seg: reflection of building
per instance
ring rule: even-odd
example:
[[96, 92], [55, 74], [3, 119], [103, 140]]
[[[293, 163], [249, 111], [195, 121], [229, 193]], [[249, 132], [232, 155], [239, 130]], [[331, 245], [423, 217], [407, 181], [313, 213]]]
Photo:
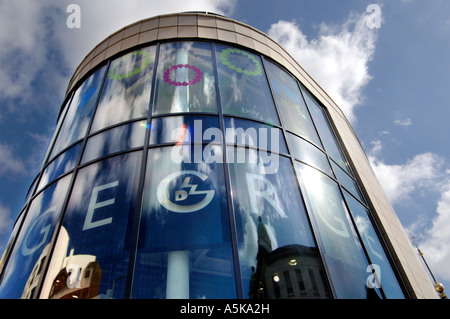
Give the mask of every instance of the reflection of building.
[[[96, 261], [91, 261], [83, 268], [76, 268], [75, 266], [72, 268], [63, 268], [54, 280], [53, 286], [49, 296], [50, 299], [91, 299], [97, 297], [101, 280], [101, 269]], [[75, 282], [68, 284], [71, 279], [69, 278], [75, 275]], [[84, 261], [79, 258], [75, 259], [78, 261]]]
[[275, 298], [280, 299], [292, 298], [299, 299], [319, 299], [330, 298], [324, 272], [318, 256], [317, 250], [312, 248], [293, 245], [291, 246], [285, 246], [273, 251], [267, 258], [266, 263], [266, 270], [264, 275], [264, 279], [267, 284], [267, 297], [271, 299]]
[[317, 299], [331, 298], [326, 281], [326, 277], [316, 248], [308, 247], [297, 245], [288, 245], [272, 250], [271, 242], [261, 217], [258, 217], [258, 244], [257, 267], [252, 267], [252, 276], [250, 281], [249, 294], [250, 299]]
[[41, 279], [43, 264], [44, 266], [44, 261], [48, 253], [49, 245], [47, 245], [42, 251], [42, 252], [34, 266], [27, 281], [24, 289], [22, 295], [22, 299], [28, 299], [32, 297], [38, 285], [40, 279]]
[[[263, 33], [245, 24], [214, 14], [192, 12], [152, 17], [123, 28], [96, 46], [80, 64], [69, 83], [56, 128], [41, 169], [32, 185], [0, 266], [0, 298], [255, 298], [366, 298], [373, 291], [382, 298], [435, 298], [436, 294], [401, 225], [376, 179], [362, 148], [343, 112], [285, 50]], [[370, 264], [380, 269], [381, 287], [367, 287], [372, 274]]]
[[[72, 249], [67, 257], [66, 254], [69, 240], [67, 231], [62, 227], [60, 234], [60, 245], [56, 251], [52, 254], [53, 273], [47, 273], [47, 276], [52, 276], [54, 279], [51, 285], [44, 285], [43, 291], [49, 290], [48, 294], [50, 299], [79, 299], [77, 298], [89, 299], [97, 297], [101, 280], [101, 268], [93, 255], [74, 255], [74, 250]], [[42, 276], [42, 270], [45, 258], [48, 254], [49, 244], [44, 249], [33, 269], [25, 287], [22, 298], [29, 299], [33, 294]], [[56, 271], [59, 267], [59, 272]]]

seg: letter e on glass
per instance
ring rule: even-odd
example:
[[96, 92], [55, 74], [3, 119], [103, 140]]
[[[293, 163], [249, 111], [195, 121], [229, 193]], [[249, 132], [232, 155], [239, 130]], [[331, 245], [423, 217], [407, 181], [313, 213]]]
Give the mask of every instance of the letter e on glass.
[[92, 192], [84, 225], [82, 231], [106, 225], [112, 222], [112, 217], [107, 218], [92, 222], [95, 209], [115, 204], [115, 198], [114, 198], [99, 202], [97, 202], [99, 192], [106, 189], [116, 187], [120, 184], [116, 181], [111, 183], [95, 187]]

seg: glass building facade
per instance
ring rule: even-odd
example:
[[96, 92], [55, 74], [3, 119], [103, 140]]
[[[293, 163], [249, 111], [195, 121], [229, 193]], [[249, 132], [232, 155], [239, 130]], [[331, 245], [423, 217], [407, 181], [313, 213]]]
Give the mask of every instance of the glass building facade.
[[246, 299], [277, 298], [410, 298], [408, 290], [381, 235], [376, 220], [326, 108], [295, 76], [273, 58], [235, 43], [198, 37], [158, 39], [137, 45], [104, 59], [69, 89], [60, 113], [56, 129], [40, 171], [30, 189], [24, 208], [15, 224], [10, 241], [1, 261], [0, 298], [150, 298], [154, 299], [241, 298]]

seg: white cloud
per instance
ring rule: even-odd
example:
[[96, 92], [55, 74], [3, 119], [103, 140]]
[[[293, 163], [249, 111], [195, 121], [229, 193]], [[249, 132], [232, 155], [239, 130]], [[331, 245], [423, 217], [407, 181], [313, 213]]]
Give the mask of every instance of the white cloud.
[[[90, 0], [78, 0], [77, 3], [81, 9], [81, 29], [70, 29], [66, 27], [66, 19], [69, 14], [65, 14], [63, 24], [58, 33], [68, 61], [73, 69], [77, 66], [86, 55], [101, 41], [114, 32], [119, 30], [125, 26], [143, 19], [162, 14], [190, 11], [203, 11], [214, 12], [224, 14], [229, 14], [233, 11], [234, 5], [236, 0], [193, 0], [189, 1], [177, 0], [168, 0], [164, 1], [154, 0], [98, 0], [94, 1]], [[70, 1], [54, 1], [52, 2], [65, 12]]]
[[281, 21], [272, 25], [268, 33], [273, 38], [282, 45], [323, 88], [344, 112], [351, 122], [355, 122], [354, 108], [362, 103], [364, 99], [362, 90], [371, 79], [368, 68], [368, 64], [373, 58], [377, 36], [376, 29], [369, 28], [366, 23], [367, 16], [363, 14], [351, 14], [342, 26], [332, 26], [322, 23], [317, 38], [308, 40], [295, 22]]
[[26, 172], [25, 166], [24, 162], [20, 159], [14, 156], [13, 151], [13, 147], [9, 145], [0, 144], [0, 176], [7, 174], [25, 174]]
[[42, 29], [41, 19], [43, 6], [36, 1], [25, 1], [2, 1], [0, 4], [0, 19], [1, 23], [0, 34], [0, 97], [12, 98], [17, 97], [24, 99], [29, 97], [26, 90], [36, 76], [40, 68], [46, 60], [43, 48], [43, 44], [46, 31]]
[[395, 120], [394, 123], [395, 125], [400, 126], [411, 126], [412, 124], [412, 120], [409, 118], [408, 118], [404, 120]]
[[450, 268], [447, 266], [450, 265], [450, 248], [448, 244], [450, 241], [450, 173], [448, 172], [442, 176], [445, 183], [441, 183], [440, 194], [441, 194], [436, 206], [436, 214], [431, 220], [423, 215], [418, 218], [416, 222], [407, 227], [407, 232], [416, 237], [416, 243], [424, 255], [426, 261], [437, 281], [450, 281]]
[[383, 148], [382, 142], [378, 140], [376, 140], [371, 142], [372, 146], [372, 149], [370, 151], [370, 157], [371, 157], [375, 160], [376, 160], [376, 156], [378, 156], [381, 152]]
[[437, 280], [450, 280], [450, 249], [448, 244], [450, 241], [450, 181], [448, 184], [444, 186], [442, 194], [438, 202], [436, 211], [437, 215], [433, 220], [432, 227], [421, 237], [423, 238], [420, 244], [420, 247], [431, 269]]
[[417, 216], [415, 220], [407, 226], [406, 231], [411, 236], [415, 236], [427, 262], [438, 281], [450, 281], [450, 248], [448, 244], [450, 240], [450, 169], [446, 169], [444, 158], [432, 153], [425, 153], [417, 155], [403, 164], [394, 165], [385, 163], [380, 157], [383, 144], [379, 141], [374, 141], [368, 157], [380, 182], [392, 204], [397, 206], [411, 198], [421, 191], [431, 191], [431, 193], [439, 194], [439, 199], [437, 203], [435, 212], [425, 212]]
[[[175, 0], [160, 1], [156, 0], [95, 0], [79, 0], [75, 2], [81, 7], [81, 29], [69, 29], [66, 23], [67, 17], [71, 14], [66, 12], [67, 6], [74, 2], [70, 0], [49, 0], [44, 2], [33, 0], [2, 0], [0, 4], [0, 98], [13, 99], [18, 99], [22, 102], [30, 102], [33, 95], [32, 85], [44, 81], [48, 83], [45, 91], [63, 93], [72, 73], [85, 56], [103, 39], [127, 25], [142, 19], [161, 14], [184, 11], [206, 11], [229, 14], [233, 11], [235, 0], [193, 0], [189, 1]], [[14, 103], [10, 103], [7, 111], [14, 111]]]
[[394, 205], [406, 200], [416, 191], [425, 190], [438, 190], [439, 182], [442, 176], [441, 173], [444, 163], [443, 159], [437, 155], [429, 152], [417, 155], [411, 159], [402, 164], [386, 164], [379, 156], [382, 149], [382, 145], [380, 141], [372, 142], [373, 147], [368, 156], [375, 173], [391, 203]]
[[6, 234], [10, 232], [12, 224], [11, 212], [9, 208], [0, 203], [0, 235]]

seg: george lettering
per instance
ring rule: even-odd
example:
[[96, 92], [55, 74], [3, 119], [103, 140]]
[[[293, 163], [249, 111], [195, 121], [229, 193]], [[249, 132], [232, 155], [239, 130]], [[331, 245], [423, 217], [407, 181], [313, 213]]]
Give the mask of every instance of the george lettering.
[[325, 199], [328, 201], [328, 204], [324, 203], [324, 204], [318, 211], [318, 216], [326, 226], [336, 234], [340, 236], [349, 239], [350, 235], [347, 229], [345, 221], [340, 217], [333, 212], [340, 211], [335, 202], [329, 199]]
[[276, 198], [276, 193], [275, 188], [272, 183], [268, 179], [261, 175], [257, 174], [250, 173], [246, 173], [247, 184], [248, 188], [249, 194], [253, 194], [250, 197], [250, 202], [253, 214], [260, 215], [263, 210], [264, 206], [262, 200], [265, 200], [273, 207], [280, 217], [287, 218], [287, 216], [280, 205], [278, 198]]
[[95, 187], [92, 192], [87, 213], [82, 231], [95, 228], [109, 224], [112, 222], [112, 217], [107, 218], [96, 221], [93, 222], [94, 213], [96, 209], [115, 204], [115, 198], [110, 199], [103, 201], [97, 202], [99, 192], [111, 188], [117, 187], [119, 184], [120, 183], [117, 181], [103, 185]]
[[51, 227], [51, 223], [47, 225], [41, 229], [40, 234], [42, 234], [42, 238], [41, 239], [37, 244], [30, 248], [27, 245], [28, 240], [29, 242], [29, 237], [32, 231], [36, 226], [41, 219], [48, 214], [53, 212], [57, 209], [54, 206], [48, 209], [36, 219], [25, 236], [22, 247], [21, 251], [23, 256], [27, 256], [32, 254], [44, 245], [47, 241], [50, 231]]

